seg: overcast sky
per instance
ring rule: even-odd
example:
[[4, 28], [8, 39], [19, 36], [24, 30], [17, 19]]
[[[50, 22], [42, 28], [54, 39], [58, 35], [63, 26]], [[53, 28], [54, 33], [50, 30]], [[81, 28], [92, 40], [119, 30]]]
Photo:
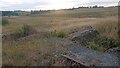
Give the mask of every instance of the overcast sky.
[[56, 9], [60, 9], [69, 8], [81, 6], [83, 5], [84, 6], [101, 5], [99, 6], [113, 6], [118, 5], [119, 0], [0, 0], [0, 10], [38, 10], [42, 9], [43, 10]]

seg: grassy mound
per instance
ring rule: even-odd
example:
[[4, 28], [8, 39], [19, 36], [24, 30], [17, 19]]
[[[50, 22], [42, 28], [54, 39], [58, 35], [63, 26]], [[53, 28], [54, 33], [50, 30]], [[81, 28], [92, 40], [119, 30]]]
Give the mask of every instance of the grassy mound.
[[15, 38], [18, 38], [27, 36], [32, 34], [36, 32], [37, 31], [33, 30], [33, 28], [31, 26], [27, 25], [23, 25], [20, 29], [13, 34]]

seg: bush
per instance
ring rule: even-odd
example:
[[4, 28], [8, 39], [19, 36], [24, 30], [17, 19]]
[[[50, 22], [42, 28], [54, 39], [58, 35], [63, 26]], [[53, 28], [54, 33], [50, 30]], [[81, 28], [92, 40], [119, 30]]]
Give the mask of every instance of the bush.
[[3, 26], [9, 23], [9, 21], [7, 19], [3, 18], [2, 19], [2, 24]]
[[14, 33], [15, 38], [23, 37], [27, 36], [32, 33], [31, 27], [27, 25], [23, 25], [18, 31]]
[[58, 37], [62, 38], [66, 36], [66, 33], [61, 31], [61, 32], [54, 31], [52, 32], [47, 32], [46, 35], [48, 37]]
[[112, 38], [111, 38], [104, 36], [100, 36], [95, 39], [95, 44], [102, 46], [108, 49], [111, 48], [119, 46], [120, 41], [119, 43], [119, 41]]

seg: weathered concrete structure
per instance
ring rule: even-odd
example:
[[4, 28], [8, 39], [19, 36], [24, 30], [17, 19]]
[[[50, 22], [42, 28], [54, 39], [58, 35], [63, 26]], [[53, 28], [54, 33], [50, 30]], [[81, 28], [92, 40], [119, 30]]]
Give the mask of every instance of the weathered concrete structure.
[[[107, 53], [116, 49], [109, 50], [108, 52], [101, 52], [97, 51], [87, 48], [83, 47], [84, 43], [91, 41], [99, 34], [95, 29], [89, 26], [87, 27], [85, 27], [84, 30], [81, 31], [77, 31], [69, 36], [69, 39], [74, 42], [76, 42], [71, 45], [69, 45], [67, 50], [66, 54], [62, 55], [63, 57], [70, 60], [80, 64], [80, 65], [87, 66], [111, 66], [120, 67], [119, 64], [120, 62], [119, 57], [116, 56], [116, 55], [109, 53]], [[118, 47], [117, 50], [119, 50]], [[78, 44], [75, 43], [80, 43]]]
[[64, 57], [74, 61], [82, 65], [87, 66], [119, 66], [119, 58], [113, 55], [108, 53], [100, 52], [90, 49], [77, 45], [70, 45], [68, 49], [67, 50], [66, 54], [62, 55]]

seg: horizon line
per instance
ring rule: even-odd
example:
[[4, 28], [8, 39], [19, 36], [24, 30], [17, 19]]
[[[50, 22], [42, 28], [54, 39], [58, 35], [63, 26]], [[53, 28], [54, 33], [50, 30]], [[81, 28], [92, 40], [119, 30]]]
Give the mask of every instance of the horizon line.
[[[37, 10], [35, 11], [39, 10], [43, 11], [47, 11], [52, 10], [50, 11], [55, 10], [63, 10], [67, 9], [80, 8], [80, 7], [83, 8], [81, 7], [86, 8], [84, 7], [88, 8], [86, 7], [91, 8], [89, 7], [94, 8], [92, 7], [97, 6], [95, 5], [93, 6], [82, 6], [76, 7], [66, 8], [56, 9], [28, 9], [30, 10], [26, 9], [28, 10], [21, 9], [9, 10], [0, 10], [1, 11], [32, 11], [33, 10], [33, 11]], [[119, 7], [119, 5], [106, 6], [102, 6], [96, 5], [99, 6], [97, 8], [103, 7], [104, 8], [115, 7]]]

